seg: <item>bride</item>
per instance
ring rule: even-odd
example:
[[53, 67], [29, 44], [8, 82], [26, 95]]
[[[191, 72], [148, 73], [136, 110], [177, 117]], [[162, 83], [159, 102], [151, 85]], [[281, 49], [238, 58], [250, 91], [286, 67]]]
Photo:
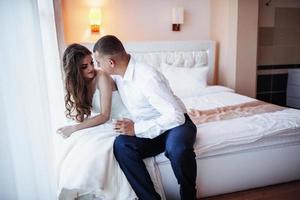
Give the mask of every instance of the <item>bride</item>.
[[65, 100], [66, 114], [67, 118], [72, 119], [74, 123], [70, 125], [59, 128], [56, 132], [63, 137], [56, 138], [57, 152], [56, 152], [58, 175], [59, 200], [83, 199], [130, 200], [137, 199], [135, 194], [114, 157], [113, 152], [113, 143], [115, 138], [118, 134], [114, 131], [110, 120], [121, 116], [130, 116], [122, 102], [111, 77], [101, 70], [94, 68], [92, 53], [84, 46], [77, 44], [71, 44], [66, 49], [63, 56], [63, 67], [65, 75], [65, 87], [66, 91]]

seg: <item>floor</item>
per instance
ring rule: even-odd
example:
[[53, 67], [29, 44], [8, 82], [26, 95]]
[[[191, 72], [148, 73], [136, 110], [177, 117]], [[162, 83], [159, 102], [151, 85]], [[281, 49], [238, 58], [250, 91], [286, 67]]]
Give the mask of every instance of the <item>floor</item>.
[[202, 198], [199, 200], [300, 200], [300, 181], [294, 181], [287, 183], [281, 184], [255, 189], [249, 190], [233, 193], [222, 195], [212, 197]]

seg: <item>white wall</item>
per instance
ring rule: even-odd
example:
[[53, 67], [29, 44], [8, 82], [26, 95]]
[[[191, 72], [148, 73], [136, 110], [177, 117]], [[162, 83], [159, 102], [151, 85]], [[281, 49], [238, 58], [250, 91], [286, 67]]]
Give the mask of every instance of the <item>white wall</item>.
[[238, 93], [249, 96], [255, 97], [256, 91], [256, 67], [257, 45], [257, 34], [258, 12], [258, 0], [211, 0], [211, 38], [219, 43], [218, 50], [219, 60], [217, 61], [218, 71], [218, 83], [229, 87], [236, 90]]
[[237, 20], [238, 0], [211, 0], [211, 39], [217, 41], [218, 46], [217, 49], [218, 61], [217, 59], [218, 75], [218, 83], [229, 87], [235, 89], [236, 71], [236, 60], [237, 24]]
[[258, 27], [258, 0], [238, 0], [238, 21], [237, 40], [236, 63], [236, 92], [252, 97], [256, 97], [256, 87], [257, 65], [257, 49]]
[[[117, 36], [123, 41], [138, 41], [161, 40], [202, 40], [209, 39], [210, 35], [210, 0], [152, 0], [104, 0], [98, 3], [94, 1], [62, 0], [63, 15], [64, 21], [65, 42], [68, 44], [74, 42], [83, 42], [94, 41], [98, 39], [100, 35], [90, 35], [88, 14], [89, 8], [93, 6], [102, 6], [102, 23], [101, 30], [102, 34], [112, 34]], [[183, 7], [185, 11], [185, 19], [180, 32], [173, 32], [171, 29], [172, 25], [171, 20], [171, 12], [172, 8], [178, 6]]]

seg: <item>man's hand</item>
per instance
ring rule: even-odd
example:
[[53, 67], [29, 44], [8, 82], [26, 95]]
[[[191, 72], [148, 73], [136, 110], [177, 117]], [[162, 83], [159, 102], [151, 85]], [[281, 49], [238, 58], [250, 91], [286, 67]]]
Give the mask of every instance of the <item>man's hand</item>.
[[64, 138], [68, 138], [72, 133], [76, 131], [76, 130], [75, 126], [71, 126], [73, 125], [69, 126], [65, 126], [60, 128], [55, 132], [58, 134], [59, 134]]
[[115, 124], [114, 129], [115, 131], [124, 135], [133, 136], [135, 136], [134, 127], [134, 122], [131, 120], [127, 118], [123, 118], [122, 120], [117, 120], [117, 122]]

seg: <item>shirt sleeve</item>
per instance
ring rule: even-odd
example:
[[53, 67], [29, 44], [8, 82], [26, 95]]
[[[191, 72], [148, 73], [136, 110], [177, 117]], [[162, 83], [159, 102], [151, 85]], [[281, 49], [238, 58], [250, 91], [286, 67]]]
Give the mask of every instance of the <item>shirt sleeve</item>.
[[150, 75], [152, 75], [141, 87], [143, 93], [150, 103], [161, 115], [156, 118], [152, 119], [143, 121], [136, 121], [134, 127], [136, 136], [144, 138], [153, 138], [158, 136], [164, 132], [168, 130], [183, 124], [185, 121], [184, 113], [185, 111], [185, 107], [183, 103], [175, 96], [169, 86], [168, 82], [164, 76], [158, 72]]

